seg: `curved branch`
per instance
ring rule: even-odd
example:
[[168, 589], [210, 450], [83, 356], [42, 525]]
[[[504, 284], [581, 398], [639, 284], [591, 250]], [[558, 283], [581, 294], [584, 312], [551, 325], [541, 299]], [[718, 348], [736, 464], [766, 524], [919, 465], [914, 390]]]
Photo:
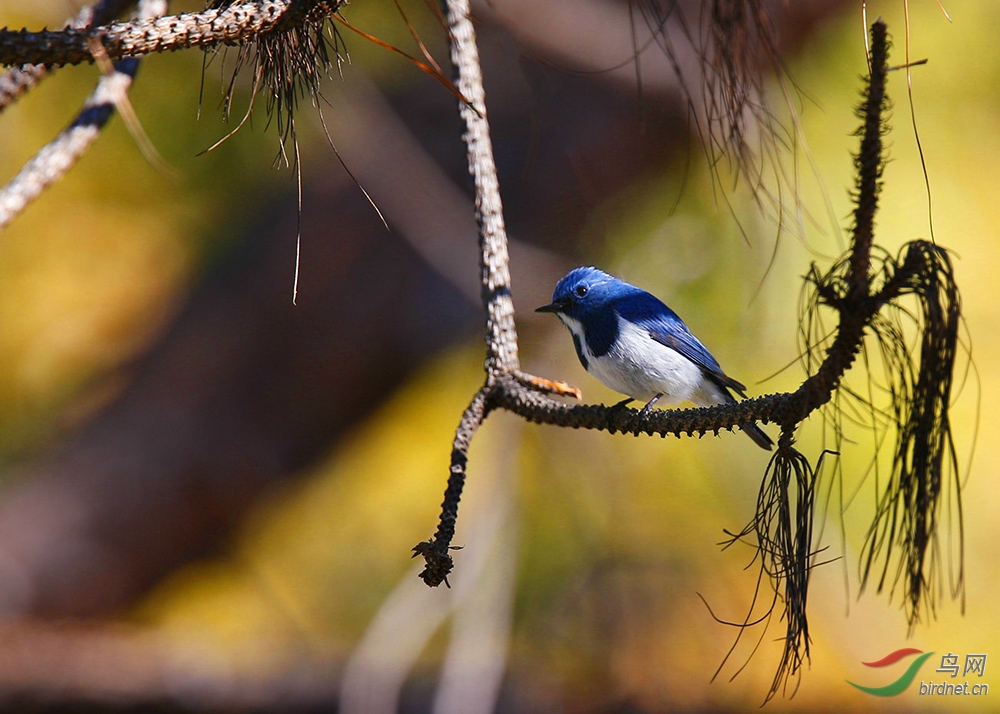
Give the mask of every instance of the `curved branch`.
[[455, 549], [450, 545], [454, 536], [460, 498], [465, 483], [468, 452], [472, 439], [489, 413], [488, 399], [489, 391], [485, 387], [478, 391], [464, 413], [457, 429], [452, 448], [450, 473], [437, 531], [431, 540], [419, 544], [413, 548], [414, 556], [420, 555], [425, 558], [426, 566], [419, 576], [430, 586], [436, 586], [442, 583], [448, 584], [447, 577], [454, 565], [449, 551]]

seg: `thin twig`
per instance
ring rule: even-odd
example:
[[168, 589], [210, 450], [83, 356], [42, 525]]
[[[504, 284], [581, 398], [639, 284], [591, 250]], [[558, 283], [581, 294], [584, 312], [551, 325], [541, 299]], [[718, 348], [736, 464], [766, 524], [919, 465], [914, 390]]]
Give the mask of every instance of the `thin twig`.
[[437, 531], [431, 541], [423, 542], [413, 548], [414, 556], [420, 555], [425, 558], [426, 566], [419, 576], [430, 586], [436, 586], [442, 583], [448, 584], [447, 577], [454, 565], [449, 552], [452, 548], [451, 543], [454, 536], [459, 504], [466, 477], [466, 468], [469, 448], [472, 440], [488, 413], [487, 397], [489, 392], [485, 387], [477, 392], [469, 406], [465, 411], [456, 432], [452, 448], [450, 473]]

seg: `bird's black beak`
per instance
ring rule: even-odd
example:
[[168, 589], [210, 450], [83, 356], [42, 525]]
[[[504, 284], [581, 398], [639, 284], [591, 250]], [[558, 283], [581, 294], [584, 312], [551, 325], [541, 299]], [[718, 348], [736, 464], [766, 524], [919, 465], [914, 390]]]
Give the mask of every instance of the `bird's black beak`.
[[565, 306], [559, 302], [552, 302], [552, 303], [536, 308], [535, 312], [540, 313], [557, 313], [563, 311]]

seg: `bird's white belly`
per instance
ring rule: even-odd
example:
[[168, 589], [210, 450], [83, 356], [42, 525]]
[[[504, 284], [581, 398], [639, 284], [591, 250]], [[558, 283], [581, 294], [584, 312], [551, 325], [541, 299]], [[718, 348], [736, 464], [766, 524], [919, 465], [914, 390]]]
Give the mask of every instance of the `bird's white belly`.
[[619, 336], [609, 351], [600, 357], [593, 355], [584, 338], [582, 325], [571, 318], [563, 318], [564, 323], [580, 339], [581, 348], [588, 363], [587, 371], [611, 389], [639, 400], [647, 401], [662, 393], [661, 403], [674, 404], [689, 400], [705, 406], [725, 401], [725, 397], [717, 386], [705, 378], [699, 366], [676, 351], [654, 340], [647, 331], [619, 317]]

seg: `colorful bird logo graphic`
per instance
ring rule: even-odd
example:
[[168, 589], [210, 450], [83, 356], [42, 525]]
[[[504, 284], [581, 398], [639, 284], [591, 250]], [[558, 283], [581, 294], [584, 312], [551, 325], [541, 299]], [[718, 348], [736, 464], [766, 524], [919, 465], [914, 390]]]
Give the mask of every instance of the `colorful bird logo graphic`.
[[861, 663], [867, 666], [872, 667], [884, 667], [894, 664], [904, 658], [914, 654], [921, 655], [912, 661], [904, 673], [896, 681], [881, 687], [867, 687], [845, 680], [854, 687], [869, 694], [882, 697], [894, 696], [900, 694], [911, 684], [920, 668], [926, 660], [934, 654], [933, 652], [922, 653], [920, 649], [910, 648], [905, 648], [894, 651], [877, 661]]

